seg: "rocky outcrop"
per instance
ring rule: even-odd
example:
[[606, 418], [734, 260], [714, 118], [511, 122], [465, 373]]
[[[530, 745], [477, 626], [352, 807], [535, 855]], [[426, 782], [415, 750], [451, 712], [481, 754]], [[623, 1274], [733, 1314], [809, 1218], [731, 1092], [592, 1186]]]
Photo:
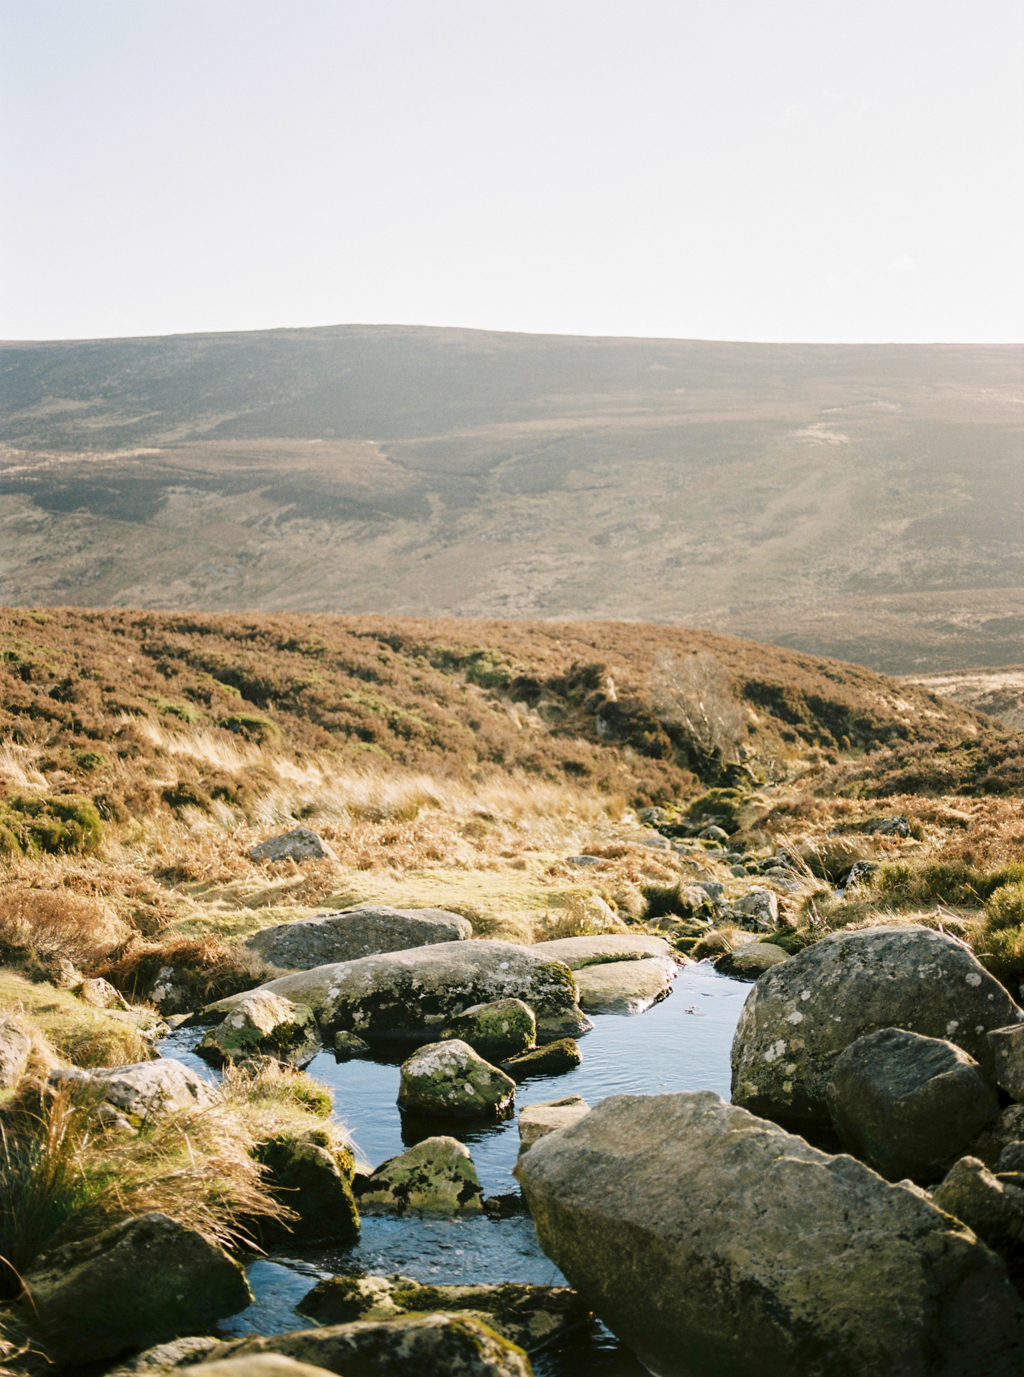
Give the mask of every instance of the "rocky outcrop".
[[[370, 1175], [355, 1179], [360, 1210], [365, 1214], [428, 1214], [479, 1213], [482, 1209], [483, 1192], [469, 1150], [457, 1139], [445, 1135], [425, 1139], [404, 1153], [386, 1161]], [[361, 1317], [353, 1314], [333, 1317], [323, 1316], [323, 1322], [337, 1322]]]
[[211, 1360], [276, 1352], [339, 1374], [412, 1374], [416, 1377], [504, 1377], [530, 1377], [530, 1367], [523, 1352], [471, 1316], [430, 1313], [363, 1321], [225, 1343], [210, 1352]]
[[563, 1074], [582, 1064], [582, 1056], [578, 1045], [573, 1038], [563, 1038], [546, 1044], [502, 1063], [501, 1067], [517, 1084], [533, 1076], [544, 1077]]
[[558, 939], [536, 943], [530, 950], [563, 963], [574, 971], [597, 964], [660, 957], [673, 958], [673, 947], [662, 938], [640, 935], [609, 935], [605, 934]]
[[296, 862], [311, 859], [335, 858], [333, 851], [315, 832], [308, 828], [300, 827], [266, 840], [250, 848], [248, 852], [249, 859], [255, 862], [291, 860]]
[[849, 1156], [833, 1157], [706, 1091], [648, 1097], [617, 1095], [601, 1101], [581, 1122], [535, 1142], [518, 1166], [542, 1247], [595, 1312], [661, 1377], [690, 1377], [694, 1372], [742, 1377], [925, 1377], [1007, 1377], [1020, 1371], [1024, 1348], [1024, 1304], [1011, 1286], [1003, 1263], [970, 1232], [939, 1211], [918, 1188], [889, 1184]]
[[296, 1136], [283, 1134], [260, 1145], [258, 1156], [272, 1194], [296, 1216], [286, 1222], [259, 1223], [258, 1229], [265, 1242], [287, 1238], [301, 1243], [344, 1244], [355, 1242], [359, 1238], [360, 1218], [352, 1188], [352, 1156], [346, 1151], [332, 1151], [325, 1142], [315, 1141], [315, 1135]]
[[761, 975], [746, 1002], [737, 1027], [732, 1050], [732, 1100], [756, 1113], [795, 1125], [828, 1124], [825, 1089], [839, 1054], [859, 1037], [889, 1026], [951, 1041], [974, 1057], [990, 1075], [993, 1056], [985, 1035], [988, 1030], [1018, 1022], [1024, 1014], [964, 944], [923, 926], [880, 926], [834, 933]]
[[245, 945], [271, 965], [290, 970], [305, 970], [326, 964], [359, 959], [366, 956], [418, 947], [423, 945], [469, 939], [472, 935], [472, 924], [460, 915], [436, 908], [402, 909], [377, 905], [324, 913], [263, 929], [247, 939]]
[[323, 1280], [297, 1305], [300, 1312], [326, 1325], [414, 1312], [439, 1312], [471, 1315], [526, 1352], [548, 1344], [589, 1319], [589, 1312], [580, 1298], [568, 1288], [511, 1283], [475, 1285], [425, 1285], [404, 1277], [367, 1277], [339, 1276]]
[[[574, 1036], [592, 1026], [578, 1008], [576, 983], [569, 968], [533, 949], [499, 941], [477, 940], [441, 943], [316, 968], [279, 977], [259, 987], [312, 1008], [328, 1044], [337, 1031], [352, 1031], [370, 1043], [413, 1044], [434, 1040], [450, 1020], [471, 1006], [507, 998], [522, 999], [536, 1014], [538, 1040], [549, 1041], [561, 1036]], [[215, 1023], [246, 996], [235, 995], [207, 1007], [201, 1018]]]
[[159, 1059], [111, 1068], [60, 1068], [50, 1073], [50, 1084], [75, 1084], [92, 1090], [97, 1096], [120, 1111], [133, 1126], [137, 1127], [149, 1117], [157, 1118], [184, 1111], [207, 1109], [218, 1101], [218, 1092], [192, 1070], [174, 1058]]
[[989, 1171], [979, 1159], [968, 1156], [957, 1161], [945, 1178], [931, 1195], [935, 1205], [963, 1222], [991, 1247], [1003, 1253], [1017, 1252], [1024, 1243], [1024, 1188], [1003, 1182]]
[[0, 1090], [11, 1089], [22, 1076], [26, 1068], [31, 1050], [31, 1040], [24, 1030], [12, 1019], [0, 1016]]
[[463, 1013], [453, 1018], [442, 1034], [443, 1039], [457, 1038], [465, 1042], [486, 1060], [495, 1063], [509, 1059], [532, 1047], [536, 1037], [536, 1022], [532, 1009], [520, 999], [505, 999], [472, 1006]]
[[519, 1157], [542, 1137], [576, 1123], [589, 1112], [590, 1106], [581, 1096], [573, 1095], [561, 1099], [524, 1106], [520, 1111], [518, 1122], [520, 1141]]
[[858, 1039], [837, 1058], [825, 1093], [831, 1118], [842, 1145], [893, 1182], [909, 1177], [925, 1185], [937, 1181], [977, 1139], [982, 1131], [999, 1113], [999, 1098], [974, 1059], [950, 1042], [889, 1027]]
[[70, 1245], [42, 1259], [38, 1270], [27, 1276], [21, 1308], [50, 1358], [59, 1365], [113, 1357], [129, 1348], [144, 1348], [189, 1331], [202, 1333], [220, 1318], [245, 1308], [253, 1300], [242, 1268], [221, 1249], [159, 1212], [128, 1219], [84, 1243]]
[[510, 1111], [515, 1092], [515, 1082], [501, 1071], [490, 1065], [464, 1042], [454, 1040], [429, 1044], [421, 1048], [402, 1064], [398, 1103], [400, 1108], [412, 1114], [448, 1118], [506, 1117]]
[[110, 982], [100, 977], [84, 979], [74, 992], [86, 1003], [96, 1008], [104, 1009], [128, 1010], [129, 1004]]
[[611, 1014], [634, 1015], [642, 1012], [664, 999], [671, 991], [671, 986], [678, 973], [678, 966], [672, 958], [660, 956], [641, 959], [587, 965], [575, 971], [580, 1006], [587, 1014]]
[[319, 1033], [311, 1010], [265, 990], [255, 990], [239, 1002], [216, 1027], [211, 1030], [196, 1047], [197, 1054], [215, 1065], [267, 1056], [298, 1067], [305, 1066], [321, 1048]]
[[994, 1073], [997, 1083], [1018, 1103], [1024, 1102], [1024, 1022], [1010, 1027], [993, 1030], [988, 1033], [988, 1041], [992, 1050]]

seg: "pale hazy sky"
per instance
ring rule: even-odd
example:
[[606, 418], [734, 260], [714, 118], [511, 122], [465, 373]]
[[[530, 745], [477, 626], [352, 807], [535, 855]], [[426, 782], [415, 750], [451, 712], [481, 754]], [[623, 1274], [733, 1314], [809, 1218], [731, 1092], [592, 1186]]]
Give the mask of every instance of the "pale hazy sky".
[[81, 337], [363, 322], [403, 322], [545, 332], [777, 340], [1021, 340], [1024, 294], [1024, 0], [229, 0], [0, 0], [0, 337]]

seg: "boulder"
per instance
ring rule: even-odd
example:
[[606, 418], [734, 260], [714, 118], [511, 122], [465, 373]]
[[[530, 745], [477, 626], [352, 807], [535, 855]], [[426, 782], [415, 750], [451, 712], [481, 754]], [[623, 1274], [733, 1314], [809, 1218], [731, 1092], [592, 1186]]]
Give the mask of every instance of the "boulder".
[[964, 944], [923, 926], [880, 926], [833, 933], [760, 976], [742, 1010], [732, 1048], [732, 1099], [754, 1112], [799, 1126], [829, 1123], [825, 1091], [836, 1057], [859, 1037], [882, 1028], [895, 1027], [951, 1041], [974, 1057], [990, 1075], [993, 1056], [985, 1032], [1020, 1021], [1024, 1014]]
[[163, 1372], [176, 1367], [200, 1363], [205, 1354], [217, 1346], [220, 1341], [215, 1337], [188, 1336], [156, 1345], [134, 1355], [108, 1373], [105, 1377], [128, 1377], [128, 1374]]
[[410, 949], [429, 944], [465, 940], [472, 937], [472, 924], [460, 915], [436, 908], [404, 909], [376, 905], [316, 914], [311, 917], [265, 928], [249, 937], [244, 944], [271, 965], [290, 970], [305, 970], [326, 964], [353, 960], [380, 953]]
[[85, 1002], [95, 1008], [111, 1010], [128, 1010], [129, 1004], [110, 982], [100, 977], [84, 979], [74, 992]]
[[261, 1222], [258, 1227], [265, 1240], [286, 1239], [307, 1244], [339, 1244], [357, 1242], [360, 1231], [360, 1219], [352, 1188], [352, 1167], [350, 1154], [332, 1152], [324, 1142], [315, 1141], [316, 1135], [295, 1136], [283, 1134], [260, 1145], [257, 1156], [266, 1173], [267, 1182], [274, 1196], [297, 1216], [287, 1222]]
[[1024, 1023], [989, 1031], [987, 1038], [992, 1051], [994, 1075], [997, 1082], [1016, 1103], [1024, 1102]]
[[[440, 943], [316, 968], [279, 977], [259, 987], [312, 1008], [327, 1042], [338, 1031], [354, 1032], [369, 1043], [414, 1044], [434, 1040], [451, 1019], [473, 1005], [508, 998], [521, 999], [534, 1010], [541, 1042], [578, 1034], [593, 1026], [578, 1008], [575, 979], [567, 966], [531, 948], [499, 941], [477, 940]], [[206, 1022], [217, 1022], [246, 995], [234, 995], [207, 1007], [201, 1016]]]
[[219, 1093], [196, 1073], [179, 1061], [169, 1057], [111, 1068], [60, 1068], [50, 1073], [50, 1084], [71, 1083], [91, 1088], [99, 1097], [122, 1112], [136, 1127], [151, 1116], [155, 1118], [186, 1111], [207, 1109], [219, 1101]]
[[519, 1157], [541, 1138], [576, 1123], [589, 1112], [590, 1107], [584, 1099], [576, 1094], [556, 1100], [525, 1106], [521, 1109], [518, 1120], [520, 1140]]
[[754, 941], [745, 944], [732, 951], [725, 953], [714, 962], [715, 968], [722, 973], [741, 980], [755, 980], [772, 967], [788, 959], [790, 954], [772, 943]]
[[290, 860], [297, 861], [328, 858], [336, 859], [332, 850], [318, 835], [309, 828], [300, 827], [266, 840], [250, 848], [248, 852], [249, 859], [255, 862]]
[[999, 1098], [975, 1060], [953, 1043], [890, 1027], [862, 1037], [845, 1049], [835, 1061], [825, 1094], [832, 1122], [843, 1146], [893, 1182], [909, 1177], [924, 1184], [936, 1182], [977, 1139], [981, 1132], [999, 1113]]
[[571, 1038], [564, 1038], [546, 1044], [502, 1063], [500, 1068], [518, 1084], [531, 1076], [545, 1077], [567, 1073], [582, 1063], [582, 1058], [578, 1044]]
[[368, 1043], [354, 1034], [340, 1030], [334, 1035], [333, 1048], [336, 1061], [343, 1061], [369, 1054], [371, 1049]]
[[973, 1155], [979, 1157], [990, 1169], [996, 1169], [1003, 1152], [1012, 1143], [1024, 1140], [1024, 1105], [1014, 1104], [1004, 1109], [999, 1115], [984, 1131], [973, 1146]]
[[412, 1312], [469, 1314], [483, 1322], [508, 1341], [528, 1351], [546, 1345], [589, 1319], [589, 1310], [570, 1288], [511, 1283], [472, 1285], [426, 1285], [404, 1277], [369, 1277], [339, 1276], [322, 1280], [295, 1308], [324, 1325]]
[[1024, 1141], [1017, 1140], [1009, 1143], [1001, 1150], [996, 1166], [999, 1173], [1007, 1172], [1024, 1173]]
[[671, 985], [678, 973], [678, 966], [672, 958], [660, 956], [640, 959], [589, 965], [575, 971], [580, 1006], [587, 1014], [638, 1014], [664, 999], [671, 992]]
[[442, 1039], [461, 1039], [487, 1060], [496, 1063], [513, 1057], [532, 1047], [536, 1037], [536, 1021], [532, 1010], [522, 1000], [506, 999], [472, 1006], [463, 1013], [454, 1017], [441, 1035]]
[[27, 1066], [31, 1050], [31, 1041], [28, 1035], [16, 1022], [6, 1017], [0, 1016], [0, 1090], [11, 1089], [22, 1076]]
[[545, 941], [534, 944], [531, 950], [562, 963], [574, 971], [597, 964], [660, 957], [673, 958], [673, 947], [664, 939], [652, 936], [605, 934], [594, 936], [583, 936]]
[[622, 1095], [606, 1098], [576, 1124], [537, 1141], [518, 1163], [524, 1191], [542, 1247], [589, 1306], [660, 1377], [691, 1377], [695, 1373], [750, 1377], [974, 1377], [1019, 1374], [1024, 1353], [1024, 1303], [1013, 1289], [1001, 1259], [941, 1211], [916, 1186], [892, 1185], [849, 1156], [832, 1157], [773, 1124], [704, 1091], [645, 1097]]
[[765, 888], [757, 888], [749, 891], [734, 901], [731, 906], [738, 915], [741, 925], [760, 931], [774, 931], [778, 926], [778, 897], [773, 891]]
[[497, 1068], [490, 1065], [463, 1041], [453, 1040], [429, 1044], [421, 1048], [402, 1064], [398, 1104], [401, 1109], [419, 1115], [464, 1118], [491, 1117], [508, 1117], [515, 1094], [515, 1082]]
[[241, 1000], [216, 1027], [210, 1030], [196, 1048], [198, 1055], [215, 1065], [267, 1056], [298, 1067], [305, 1066], [320, 1049], [319, 1033], [311, 1010], [266, 990], [256, 989]]
[[301, 1362], [276, 1354], [259, 1354], [204, 1363], [189, 1369], [200, 1377], [332, 1377], [327, 1369]]
[[21, 1307], [51, 1360], [59, 1365], [113, 1357], [129, 1348], [144, 1348], [186, 1333], [207, 1330], [220, 1318], [237, 1312], [253, 1302], [243, 1269], [220, 1248], [160, 1212], [128, 1219], [83, 1243], [72, 1244], [41, 1259], [38, 1269], [26, 1277]]
[[[482, 1189], [468, 1148], [454, 1137], [438, 1136], [425, 1139], [407, 1151], [386, 1161], [369, 1176], [360, 1178], [357, 1184], [359, 1207], [364, 1214], [404, 1214], [481, 1212], [482, 1208]], [[323, 1323], [359, 1318], [354, 1314], [335, 1318], [322, 1316]]]
[[978, 1158], [967, 1156], [958, 1160], [931, 1196], [937, 1207], [960, 1220], [992, 1248], [1001, 1252], [1016, 1251], [1024, 1241], [1024, 1189], [1004, 1183], [991, 1173]]
[[434, 1313], [403, 1315], [377, 1320], [365, 1320], [271, 1336], [256, 1336], [220, 1345], [210, 1353], [211, 1359], [279, 1353], [347, 1377], [398, 1377], [399, 1373], [423, 1377], [517, 1377], [530, 1377], [530, 1366], [523, 1352], [473, 1317]]

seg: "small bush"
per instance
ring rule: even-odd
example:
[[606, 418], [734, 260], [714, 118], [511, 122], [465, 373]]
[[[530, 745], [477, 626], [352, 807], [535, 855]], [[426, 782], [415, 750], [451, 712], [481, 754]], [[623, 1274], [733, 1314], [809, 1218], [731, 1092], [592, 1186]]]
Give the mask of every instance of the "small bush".
[[281, 741], [281, 732], [277, 724], [261, 714], [251, 713], [236, 713], [221, 718], [218, 725], [247, 739], [263, 745], [274, 745]]
[[25, 853], [44, 852], [53, 854], [70, 853], [93, 853], [98, 850], [103, 836], [103, 825], [94, 805], [89, 799], [66, 796], [38, 795], [17, 795], [5, 801], [0, 799], [0, 849]]
[[273, 970], [247, 949], [229, 946], [213, 937], [200, 938], [177, 937], [159, 944], [139, 942], [97, 967], [96, 973], [107, 979], [131, 1001], [148, 997], [162, 968], [169, 967], [174, 970], [174, 983], [184, 989], [195, 1008], [255, 987], [271, 976]]
[[990, 930], [995, 931], [1024, 926], [1024, 882], [1004, 884], [992, 893], [986, 904], [986, 913], [987, 925]]
[[127, 929], [103, 900], [77, 894], [67, 889], [39, 890], [17, 884], [0, 891], [0, 959], [44, 979], [57, 976], [62, 959], [78, 967], [87, 966], [105, 956], [125, 940]]

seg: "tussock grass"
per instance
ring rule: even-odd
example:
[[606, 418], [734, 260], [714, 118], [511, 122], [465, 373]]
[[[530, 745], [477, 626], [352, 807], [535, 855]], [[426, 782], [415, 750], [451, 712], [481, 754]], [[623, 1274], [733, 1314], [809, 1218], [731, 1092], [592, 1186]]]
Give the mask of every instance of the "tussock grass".
[[103, 1066], [120, 1065], [146, 1060], [152, 1055], [152, 1049], [136, 1028], [86, 1004], [71, 993], [46, 983], [35, 983], [10, 970], [0, 968], [0, 1009], [17, 1016], [36, 1029], [47, 1045], [66, 1061], [83, 1066]]

